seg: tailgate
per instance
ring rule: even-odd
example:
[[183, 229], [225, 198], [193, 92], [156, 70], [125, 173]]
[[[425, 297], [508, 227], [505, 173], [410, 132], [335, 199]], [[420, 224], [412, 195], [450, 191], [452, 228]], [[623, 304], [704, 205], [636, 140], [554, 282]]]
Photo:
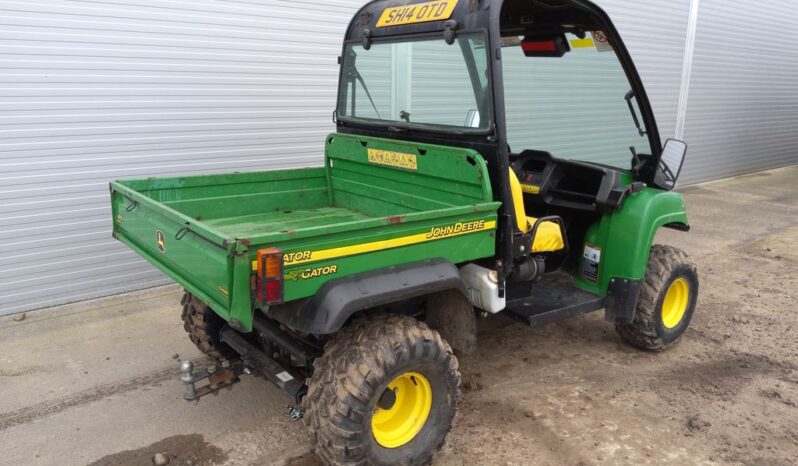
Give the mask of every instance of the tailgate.
[[[209, 305], [223, 317], [228, 318], [231, 312], [237, 242], [232, 238], [228, 238], [198, 221], [184, 215], [142, 194], [119, 182], [111, 182], [111, 188], [114, 237], [125, 243], [159, 269]], [[246, 297], [238, 297], [249, 301], [248, 292]]]

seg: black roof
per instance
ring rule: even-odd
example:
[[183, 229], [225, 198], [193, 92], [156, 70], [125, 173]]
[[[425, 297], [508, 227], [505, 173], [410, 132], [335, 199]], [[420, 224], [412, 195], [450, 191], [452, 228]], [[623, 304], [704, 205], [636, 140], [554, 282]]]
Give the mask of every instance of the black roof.
[[[381, 27], [377, 24], [384, 11], [389, 8], [439, 3], [441, 1], [419, 0], [375, 0], [364, 5], [352, 19], [346, 34], [347, 40], [361, 40], [364, 34], [374, 38], [408, 34], [442, 32], [447, 26], [447, 22], [454, 21], [457, 29], [490, 29], [490, 11], [494, 8], [502, 8], [502, 31], [516, 30], [520, 34], [529, 31], [541, 32], [549, 28], [559, 29], [562, 24], [572, 24], [588, 30], [602, 27], [602, 23], [595, 13], [604, 14], [601, 10], [590, 2], [578, 0], [459, 0], [447, 21], [434, 21], [411, 24]], [[594, 11], [586, 10], [585, 6]]]

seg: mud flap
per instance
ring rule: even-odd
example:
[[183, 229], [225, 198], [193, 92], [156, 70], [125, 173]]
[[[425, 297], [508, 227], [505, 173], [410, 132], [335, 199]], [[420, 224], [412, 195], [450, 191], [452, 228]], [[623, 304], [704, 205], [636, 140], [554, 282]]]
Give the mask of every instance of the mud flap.
[[477, 329], [476, 314], [473, 306], [459, 290], [447, 290], [429, 296], [426, 300], [426, 317], [425, 322], [432, 328], [439, 332], [444, 339], [449, 343], [454, 350], [465, 355], [475, 354], [477, 347]]
[[608, 293], [606, 301], [606, 308], [605, 319], [610, 322], [617, 324], [628, 324], [633, 321], [638, 300], [643, 280], [635, 280], [619, 278], [611, 278], [608, 289]]

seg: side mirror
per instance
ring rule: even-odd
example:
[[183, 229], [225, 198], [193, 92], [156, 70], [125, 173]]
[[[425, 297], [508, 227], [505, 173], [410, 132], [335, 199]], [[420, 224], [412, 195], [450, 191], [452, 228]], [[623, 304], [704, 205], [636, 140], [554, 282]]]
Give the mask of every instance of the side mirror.
[[660, 161], [655, 173], [654, 182], [656, 186], [666, 190], [672, 190], [675, 186], [681, 171], [684, 161], [687, 149], [687, 145], [685, 142], [673, 139], [668, 139], [664, 145]]
[[480, 128], [480, 118], [479, 111], [475, 109], [468, 110], [464, 124], [464, 128]]

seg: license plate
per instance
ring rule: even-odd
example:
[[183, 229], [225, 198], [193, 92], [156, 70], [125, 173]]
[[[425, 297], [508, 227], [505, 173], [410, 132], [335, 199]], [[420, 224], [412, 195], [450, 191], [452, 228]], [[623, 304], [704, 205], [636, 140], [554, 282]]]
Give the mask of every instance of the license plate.
[[382, 14], [377, 23], [377, 27], [386, 27], [419, 23], [446, 20], [450, 18], [459, 0], [439, 0], [430, 2], [389, 8], [385, 9]]

